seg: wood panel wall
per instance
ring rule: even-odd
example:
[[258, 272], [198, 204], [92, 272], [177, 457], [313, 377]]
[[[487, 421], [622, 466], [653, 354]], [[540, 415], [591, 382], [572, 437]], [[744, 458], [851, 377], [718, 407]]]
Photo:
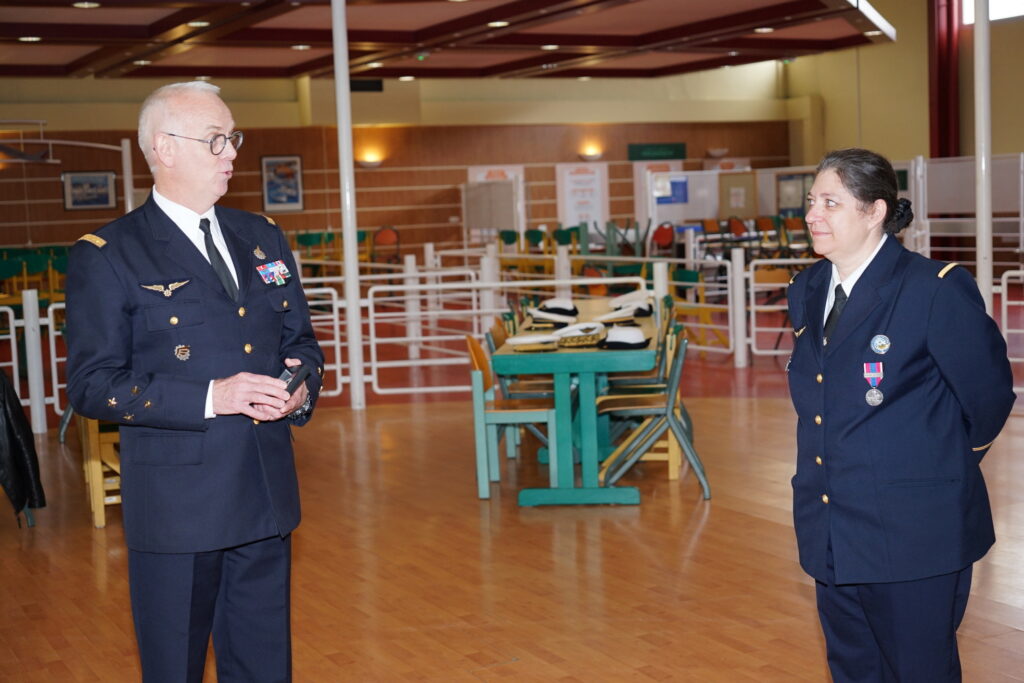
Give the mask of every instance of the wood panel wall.
[[[460, 242], [462, 233], [460, 184], [466, 181], [468, 166], [487, 164], [513, 164], [526, 166], [528, 214], [531, 225], [557, 223], [555, 163], [576, 161], [586, 143], [598, 144], [604, 151], [603, 161], [609, 162], [611, 216], [621, 222], [633, 217], [632, 172], [627, 145], [642, 142], [686, 142], [690, 168], [698, 168], [708, 148], [728, 147], [730, 156], [751, 157], [757, 167], [788, 165], [788, 124], [784, 122], [748, 122], [742, 123], [408, 127], [372, 127], [355, 129], [353, 135], [357, 159], [372, 148], [385, 158], [380, 168], [356, 170], [358, 229], [372, 231], [382, 225], [393, 225], [401, 232], [403, 249], [429, 241], [441, 244]], [[0, 245], [68, 243], [122, 214], [120, 155], [111, 151], [56, 145], [53, 152], [61, 164], [28, 164], [0, 161]], [[336, 129], [321, 127], [246, 130], [245, 143], [236, 162], [236, 173], [222, 204], [262, 213], [260, 157], [271, 155], [301, 155], [303, 163], [304, 211], [272, 215], [288, 231], [340, 230]], [[63, 171], [109, 171], [118, 173], [118, 208], [114, 210], [64, 210], [60, 177]], [[54, 139], [117, 144], [125, 136], [133, 141], [134, 187], [148, 189], [152, 181], [132, 131], [80, 131], [48, 135]], [[18, 139], [18, 133], [0, 133], [6, 145]], [[26, 151], [40, 151], [36, 145]]]

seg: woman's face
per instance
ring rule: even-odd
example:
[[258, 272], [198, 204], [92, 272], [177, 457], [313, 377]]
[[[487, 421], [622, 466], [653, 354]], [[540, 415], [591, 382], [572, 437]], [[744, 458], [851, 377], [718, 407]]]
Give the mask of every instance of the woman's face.
[[807, 198], [808, 208], [805, 219], [812, 238], [814, 251], [841, 267], [845, 265], [853, 270], [870, 255], [881, 238], [881, 225], [885, 215], [885, 200], [878, 200], [865, 211], [861, 210], [859, 201], [847, 190], [834, 170], [828, 169], [818, 174]]

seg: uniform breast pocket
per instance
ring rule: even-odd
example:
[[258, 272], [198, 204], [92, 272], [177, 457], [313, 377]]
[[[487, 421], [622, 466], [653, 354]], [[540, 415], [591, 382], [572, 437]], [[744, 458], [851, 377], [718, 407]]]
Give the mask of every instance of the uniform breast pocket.
[[284, 313], [293, 309], [297, 303], [296, 298], [296, 292], [291, 284], [285, 286], [272, 289], [267, 292], [268, 300], [272, 309], [277, 312]]
[[179, 302], [150, 306], [143, 310], [148, 331], [154, 331], [171, 330], [199, 325], [205, 322], [202, 304], [199, 300], [183, 300]]

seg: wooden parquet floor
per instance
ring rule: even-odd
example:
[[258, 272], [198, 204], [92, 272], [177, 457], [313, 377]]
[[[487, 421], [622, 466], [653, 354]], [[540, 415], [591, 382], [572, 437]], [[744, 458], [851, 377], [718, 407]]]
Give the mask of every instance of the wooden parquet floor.
[[[798, 567], [789, 511], [795, 424], [788, 398], [687, 398], [714, 498], [704, 503], [692, 475], [669, 483], [662, 463], [643, 463], [626, 477], [642, 490], [642, 504], [634, 507], [519, 508], [514, 497], [521, 486], [542, 485], [547, 474], [529, 453], [506, 465], [500, 490], [490, 502], [475, 499], [470, 408], [465, 401], [374, 405], [361, 414], [342, 407], [322, 408], [311, 425], [295, 431], [305, 518], [294, 538], [293, 623], [295, 681], [307, 682], [360, 681], [544, 681], [594, 683], [605, 681], [788, 682], [828, 680], [811, 582]], [[119, 511], [113, 508], [106, 530], [91, 528], [75, 434], [62, 447], [52, 435], [38, 442], [50, 506], [38, 512], [35, 529], [18, 529], [9, 517], [0, 526], [0, 682], [138, 681], [126, 578], [126, 558]], [[1016, 415], [984, 462], [997, 519], [998, 545], [976, 568], [973, 593], [960, 637], [966, 682], [1024, 681], [1024, 474], [1024, 419]]]

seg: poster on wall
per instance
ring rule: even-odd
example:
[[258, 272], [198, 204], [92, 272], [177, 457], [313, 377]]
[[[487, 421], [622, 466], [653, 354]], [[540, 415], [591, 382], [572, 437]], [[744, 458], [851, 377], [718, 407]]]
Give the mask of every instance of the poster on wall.
[[603, 228], [609, 217], [608, 174], [607, 163], [570, 163], [556, 164], [557, 203], [559, 220], [563, 226], [572, 226], [586, 223], [592, 227], [595, 223]]
[[[498, 181], [513, 181], [515, 190], [515, 203], [516, 223], [515, 228], [518, 233], [523, 234], [527, 226], [525, 195], [525, 167], [521, 165], [502, 165], [496, 166], [489, 165], [485, 166], [470, 166], [467, 170], [467, 179], [469, 183], [474, 183]], [[470, 241], [479, 241], [473, 237], [477, 226], [467, 225], [463, 228], [470, 237]]]
[[297, 156], [263, 156], [261, 161], [264, 212], [303, 211], [302, 173], [301, 158]]
[[66, 172], [61, 174], [63, 188], [64, 206], [65, 210], [114, 208], [116, 205], [115, 172], [103, 171], [105, 172]]
[[[642, 161], [633, 163], [634, 211], [637, 220], [641, 226], [646, 225], [650, 215], [648, 207], [648, 191], [652, 192], [655, 197], [659, 198], [671, 194], [672, 190], [667, 173], [672, 172], [678, 172], [682, 170], [682, 160], [665, 160], [663, 161]], [[648, 188], [649, 183], [655, 182], [654, 178], [663, 178], [661, 186]]]

